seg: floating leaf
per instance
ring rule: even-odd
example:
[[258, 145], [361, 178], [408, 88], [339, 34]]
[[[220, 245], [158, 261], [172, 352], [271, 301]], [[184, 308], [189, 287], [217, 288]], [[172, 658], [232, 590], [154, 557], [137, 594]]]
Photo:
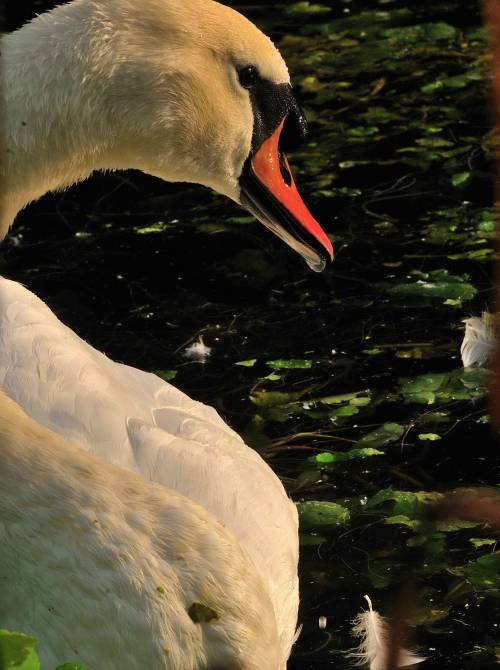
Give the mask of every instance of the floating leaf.
[[426, 491], [414, 492], [396, 491], [394, 497], [395, 504], [393, 510], [393, 514], [396, 515], [400, 514], [409, 516], [411, 518], [419, 517], [422, 513], [426, 505], [442, 499], [443, 495], [439, 493]]
[[332, 417], [340, 417], [351, 416], [355, 415], [359, 413], [359, 408], [353, 405], [349, 404], [340, 407], [332, 411], [331, 414]]
[[172, 380], [177, 376], [178, 372], [177, 370], [155, 370], [154, 373], [162, 379], [167, 382]]
[[415, 492], [399, 491], [388, 488], [380, 491], [367, 501], [367, 507], [373, 507], [389, 501], [394, 501], [392, 516], [403, 516], [412, 519], [419, 518], [424, 510], [425, 505], [441, 500], [444, 495], [437, 492], [431, 492], [425, 491]]
[[407, 43], [420, 43], [424, 41], [453, 40], [457, 35], [457, 30], [452, 26], [444, 22], [437, 22], [435, 23], [417, 24], [417, 25], [389, 28], [382, 32], [382, 36], [394, 40]]
[[356, 137], [368, 137], [376, 134], [379, 130], [377, 126], [357, 126], [359, 127], [354, 127], [349, 130], [349, 134]]
[[308, 501], [297, 504], [301, 529], [305, 529], [326, 526], [342, 526], [349, 522], [350, 518], [350, 513], [348, 509], [339, 504], [333, 502], [319, 501]]
[[407, 403], [432, 404], [439, 401], [458, 400], [465, 400], [480, 397], [486, 393], [487, 373], [483, 368], [465, 368], [446, 373], [434, 373], [421, 375], [403, 384], [401, 392]]
[[336, 463], [350, 460], [363, 458], [380, 455], [384, 455], [384, 452], [373, 448], [366, 447], [364, 448], [360, 448], [352, 449], [346, 452], [324, 452], [320, 453], [315, 456], [308, 459], [310, 462], [322, 465]]
[[0, 667], [4, 670], [39, 670], [40, 666], [39, 660], [35, 648], [37, 641], [35, 638], [24, 634], [3, 629], [0, 629]]
[[453, 175], [452, 176], [450, 180], [453, 186], [461, 186], [463, 185], [470, 180], [471, 175], [471, 171], [463, 171], [465, 172], [460, 172]]
[[245, 367], [253, 367], [257, 361], [256, 357], [255, 359], [251, 359], [240, 361], [235, 363], [235, 365]]
[[391, 516], [384, 519], [384, 522], [389, 525], [403, 525], [408, 527], [414, 530], [418, 529], [421, 525], [419, 521], [411, 519], [407, 516], [402, 514]]
[[461, 568], [458, 572], [464, 576], [475, 588], [488, 588], [500, 589], [500, 553], [496, 552], [479, 557], [471, 563]]
[[489, 546], [494, 545], [499, 541], [491, 538], [469, 538], [469, 541], [474, 547], [479, 548], [483, 546]]
[[391, 487], [383, 489], [378, 492], [367, 501], [366, 506], [368, 507], [372, 507], [394, 499], [394, 496], [398, 494]]
[[272, 372], [263, 378], [272, 381], [277, 381], [283, 378], [282, 377], [282, 376], [274, 372]]
[[371, 396], [359, 396], [361, 397], [356, 397], [351, 399], [348, 404], [358, 407], [366, 406], [370, 404], [371, 400]]
[[80, 663], [76, 662], [68, 662], [58, 666], [55, 670], [85, 670], [84, 666]]
[[422, 433], [417, 435], [420, 440], [427, 441], [436, 441], [441, 439], [441, 436], [435, 433]]
[[225, 220], [227, 223], [239, 225], [245, 225], [253, 223], [255, 221], [254, 217], [250, 216], [230, 216], [232, 217], [227, 217]]
[[151, 234], [156, 234], [161, 233], [168, 229], [172, 227], [172, 225], [164, 222], [165, 221], [159, 221], [146, 226], [139, 226], [134, 228], [134, 231], [138, 234], [142, 235]]
[[[361, 397], [365, 398], [364, 394], [369, 392], [365, 390], [355, 392], [321, 397], [310, 401], [312, 405], [313, 403], [318, 403], [327, 405], [331, 405], [342, 404], [348, 402], [355, 404], [353, 401]], [[367, 400], [370, 401], [369, 395]]]
[[292, 15], [313, 14], [323, 14], [331, 12], [331, 8], [325, 5], [317, 3], [312, 3], [306, 0], [301, 1], [293, 3], [293, 4], [285, 6], [285, 10], [288, 14]]
[[266, 362], [267, 365], [273, 369], [308, 369], [312, 367], [312, 360], [308, 359], [277, 359], [275, 360], [271, 360]]
[[425, 534], [418, 534], [410, 538], [406, 542], [407, 547], [420, 547], [425, 544], [427, 554], [437, 555], [442, 554], [446, 546], [446, 538], [444, 533], [436, 532], [429, 536]]
[[399, 296], [425, 296], [431, 298], [449, 298], [459, 300], [469, 300], [476, 294], [476, 290], [474, 286], [468, 282], [469, 277], [466, 275], [461, 276], [450, 274], [445, 268], [427, 273], [413, 273], [417, 278], [414, 283], [404, 283], [388, 288], [387, 292], [392, 295]]
[[289, 404], [297, 400], [299, 393], [289, 393], [277, 391], [271, 391], [264, 390], [260, 391], [256, 391], [250, 395], [251, 402], [260, 407], [274, 407]]
[[405, 429], [402, 425], [395, 423], [389, 423], [384, 424], [380, 427], [363, 436], [357, 443], [359, 445], [368, 445], [372, 447], [384, 446], [398, 440], [403, 434]]
[[316, 463], [323, 465], [324, 464], [331, 463], [335, 461], [335, 456], [333, 453], [329, 452], [323, 452], [318, 454], [310, 459], [311, 460]]
[[458, 519], [447, 519], [449, 520], [439, 521], [436, 523], [436, 527], [439, 531], [444, 532], [454, 532], [460, 530], [473, 528], [480, 524], [476, 522]]

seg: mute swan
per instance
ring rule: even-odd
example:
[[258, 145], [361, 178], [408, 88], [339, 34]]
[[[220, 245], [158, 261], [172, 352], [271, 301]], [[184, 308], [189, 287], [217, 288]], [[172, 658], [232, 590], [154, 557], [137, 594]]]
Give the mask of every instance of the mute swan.
[[285, 667], [272, 605], [255, 567], [234, 537], [209, 512], [182, 495], [89, 455], [28, 417], [15, 403], [0, 392], [0, 594], [1, 626], [33, 632], [40, 636], [39, 649], [43, 668], [53, 668], [69, 658], [78, 657], [88, 670], [230, 670], [280, 670]]
[[[42, 15], [1, 41], [3, 114], [6, 130], [5, 160], [1, 164], [0, 234], [5, 234], [20, 208], [49, 190], [63, 188], [99, 169], [137, 168], [170, 181], [193, 181], [212, 187], [247, 207], [257, 218], [303, 256], [311, 268], [319, 271], [333, 254], [330, 241], [306, 209], [296, 189], [282, 148], [304, 133], [306, 124], [292, 93], [285, 64], [270, 40], [236, 12], [210, 0], [194, 0], [187, 4], [177, 0], [75, 0]], [[0, 385], [36, 420], [97, 455], [172, 488], [202, 505], [233, 532], [256, 566], [274, 607], [282, 656], [287, 659], [293, 641], [298, 609], [298, 539], [296, 510], [273, 471], [227, 427], [214, 410], [193, 401], [153, 375], [107, 360], [61, 324], [41, 302], [18, 284], [2, 280], [0, 302]]]

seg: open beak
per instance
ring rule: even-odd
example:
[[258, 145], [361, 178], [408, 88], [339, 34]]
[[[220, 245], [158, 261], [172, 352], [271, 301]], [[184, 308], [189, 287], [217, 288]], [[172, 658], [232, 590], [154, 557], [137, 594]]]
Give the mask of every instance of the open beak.
[[241, 194], [241, 204], [247, 209], [262, 223], [304, 258], [309, 267], [316, 272], [321, 272], [325, 267], [327, 261], [333, 260], [333, 249], [330, 240], [306, 207], [295, 185], [286, 156], [280, 149], [280, 138], [285, 122], [286, 116], [277, 128], [255, 151], [251, 152], [244, 165], [240, 180]]

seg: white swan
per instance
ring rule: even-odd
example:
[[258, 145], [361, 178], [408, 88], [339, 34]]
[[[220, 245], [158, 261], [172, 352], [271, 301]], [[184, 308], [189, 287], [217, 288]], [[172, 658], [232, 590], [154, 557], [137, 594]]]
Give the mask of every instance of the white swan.
[[280, 670], [285, 667], [272, 604], [253, 564], [234, 537], [211, 514], [187, 498], [88, 454], [29, 418], [16, 404], [0, 392], [0, 626], [39, 633], [42, 667], [50, 669], [76, 656], [88, 670], [230, 670]]
[[[282, 148], [304, 132], [304, 119], [293, 96], [285, 63], [269, 39], [236, 12], [209, 0], [142, 0], [76, 0], [45, 14], [1, 41], [1, 106], [6, 133], [0, 170], [0, 232], [4, 235], [20, 209], [49, 190], [63, 188], [99, 169], [137, 168], [171, 181], [194, 181], [211, 187], [239, 202], [301, 254], [313, 269], [320, 270], [332, 255], [331, 243], [300, 200]], [[283, 658], [287, 659], [293, 640], [298, 608], [297, 568], [297, 514], [279, 481], [266, 464], [231, 431], [211, 408], [204, 407], [154, 376], [109, 361], [60, 324], [42, 303], [16, 283], [2, 280], [0, 300], [0, 381], [9, 395], [40, 422], [101, 457], [171, 487], [201, 504], [236, 535], [260, 574], [273, 605]]]

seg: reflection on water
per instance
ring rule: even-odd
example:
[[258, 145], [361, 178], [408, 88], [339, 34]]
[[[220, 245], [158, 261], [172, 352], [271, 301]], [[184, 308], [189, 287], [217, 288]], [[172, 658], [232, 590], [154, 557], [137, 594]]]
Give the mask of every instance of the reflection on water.
[[[483, 372], [462, 372], [458, 353], [464, 319], [490, 303], [490, 271], [494, 225], [492, 210], [492, 148], [484, 102], [485, 37], [475, 3], [446, 0], [365, 2], [308, 3], [244, 6], [246, 13], [275, 36], [289, 63], [296, 87], [311, 122], [309, 142], [290, 159], [304, 197], [333, 239], [338, 259], [320, 276], [309, 273], [303, 263], [235, 205], [200, 188], [168, 185], [135, 173], [97, 177], [61, 195], [47, 197], [22, 214], [3, 250], [0, 272], [23, 282], [47, 301], [67, 324], [111, 357], [159, 373], [196, 398], [215, 404], [224, 417], [270, 460], [295, 500], [302, 502], [302, 632], [289, 667], [298, 669], [345, 668], [346, 662], [340, 651], [353, 646], [348, 624], [362, 606], [367, 591], [378, 608], [385, 612], [403, 577], [413, 573], [420, 598], [414, 614], [415, 637], [430, 658], [425, 667], [495, 668], [500, 650], [498, 606], [500, 562], [494, 533], [459, 520], [438, 526], [424, 554], [419, 516], [423, 505], [454, 485], [499, 485], [498, 454], [486, 422]], [[181, 355], [201, 335], [213, 354], [201, 365]]]

